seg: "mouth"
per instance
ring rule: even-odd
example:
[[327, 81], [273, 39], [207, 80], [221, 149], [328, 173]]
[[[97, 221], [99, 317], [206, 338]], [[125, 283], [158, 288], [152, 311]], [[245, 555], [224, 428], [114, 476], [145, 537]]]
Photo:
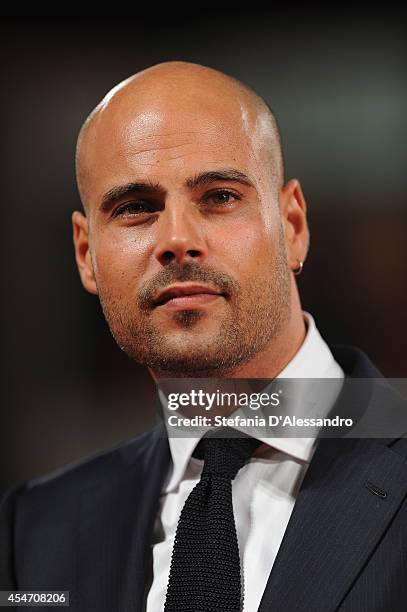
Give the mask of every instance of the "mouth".
[[154, 307], [165, 307], [169, 309], [188, 309], [201, 307], [207, 304], [211, 304], [220, 298], [225, 297], [224, 294], [213, 288], [202, 285], [181, 284], [171, 286], [159, 293], [153, 303]]

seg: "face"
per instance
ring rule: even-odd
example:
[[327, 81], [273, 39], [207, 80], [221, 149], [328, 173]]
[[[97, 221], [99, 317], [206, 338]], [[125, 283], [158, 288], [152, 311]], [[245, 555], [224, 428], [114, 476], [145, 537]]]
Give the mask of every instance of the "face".
[[261, 145], [261, 127], [239, 110], [204, 108], [198, 113], [183, 112], [167, 103], [165, 108], [159, 107], [140, 112], [122, 110], [100, 119], [86, 148], [86, 188], [87, 218], [74, 220], [77, 257], [82, 263], [82, 280], [88, 290], [98, 293], [106, 319], [119, 346], [132, 358], [158, 372], [179, 376], [225, 375], [261, 351], [279, 335], [290, 316], [290, 275], [282, 217], [266, 154]]

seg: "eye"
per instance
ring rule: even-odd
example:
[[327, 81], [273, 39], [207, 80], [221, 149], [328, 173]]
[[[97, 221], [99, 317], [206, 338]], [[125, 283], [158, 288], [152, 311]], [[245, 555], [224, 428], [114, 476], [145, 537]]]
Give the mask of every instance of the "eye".
[[219, 191], [212, 192], [206, 195], [204, 199], [209, 204], [213, 203], [217, 206], [226, 206], [231, 204], [235, 200], [239, 200], [240, 196], [232, 191], [226, 190], [217, 190]]
[[156, 207], [150, 202], [143, 200], [136, 200], [138, 201], [126, 202], [117, 207], [113, 213], [113, 217], [117, 217], [119, 216], [124, 217], [143, 214], [144, 213], [151, 213], [156, 211]]

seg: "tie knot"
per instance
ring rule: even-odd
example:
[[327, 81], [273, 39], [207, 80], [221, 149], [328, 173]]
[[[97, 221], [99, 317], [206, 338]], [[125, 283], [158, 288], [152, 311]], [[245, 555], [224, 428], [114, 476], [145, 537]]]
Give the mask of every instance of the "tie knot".
[[261, 442], [249, 436], [238, 433], [233, 430], [223, 429], [219, 431], [207, 433], [198, 444], [194, 452], [194, 456], [200, 459], [204, 459], [203, 476], [210, 474], [233, 479], [241, 468], [252, 455]]

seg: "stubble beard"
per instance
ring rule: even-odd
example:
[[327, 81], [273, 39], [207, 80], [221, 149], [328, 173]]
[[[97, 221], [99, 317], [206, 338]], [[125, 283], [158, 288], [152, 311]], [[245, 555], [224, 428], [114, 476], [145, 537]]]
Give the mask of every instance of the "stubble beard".
[[[172, 269], [170, 264], [157, 283], [153, 284], [138, 301], [138, 307], [133, 303], [124, 303], [109, 292], [98, 286], [101, 305], [112, 334], [120, 348], [132, 359], [156, 372], [161, 372], [170, 377], [224, 377], [249, 361], [280, 335], [290, 317], [290, 274], [288, 269], [284, 239], [281, 232], [278, 251], [270, 263], [270, 272], [264, 279], [256, 276], [243, 288], [232, 278], [206, 268], [192, 261], [181, 268], [176, 266]], [[221, 288], [228, 287], [230, 295], [227, 299], [227, 312], [212, 335], [200, 334], [197, 328], [205, 322], [200, 320], [209, 315], [200, 309], [175, 311], [171, 315], [181, 335], [177, 333], [177, 340], [171, 339], [172, 332], [164, 333], [151, 320], [151, 309], [146, 307], [147, 297], [152, 295], [155, 285], [163, 287], [177, 281], [204, 281]]]

